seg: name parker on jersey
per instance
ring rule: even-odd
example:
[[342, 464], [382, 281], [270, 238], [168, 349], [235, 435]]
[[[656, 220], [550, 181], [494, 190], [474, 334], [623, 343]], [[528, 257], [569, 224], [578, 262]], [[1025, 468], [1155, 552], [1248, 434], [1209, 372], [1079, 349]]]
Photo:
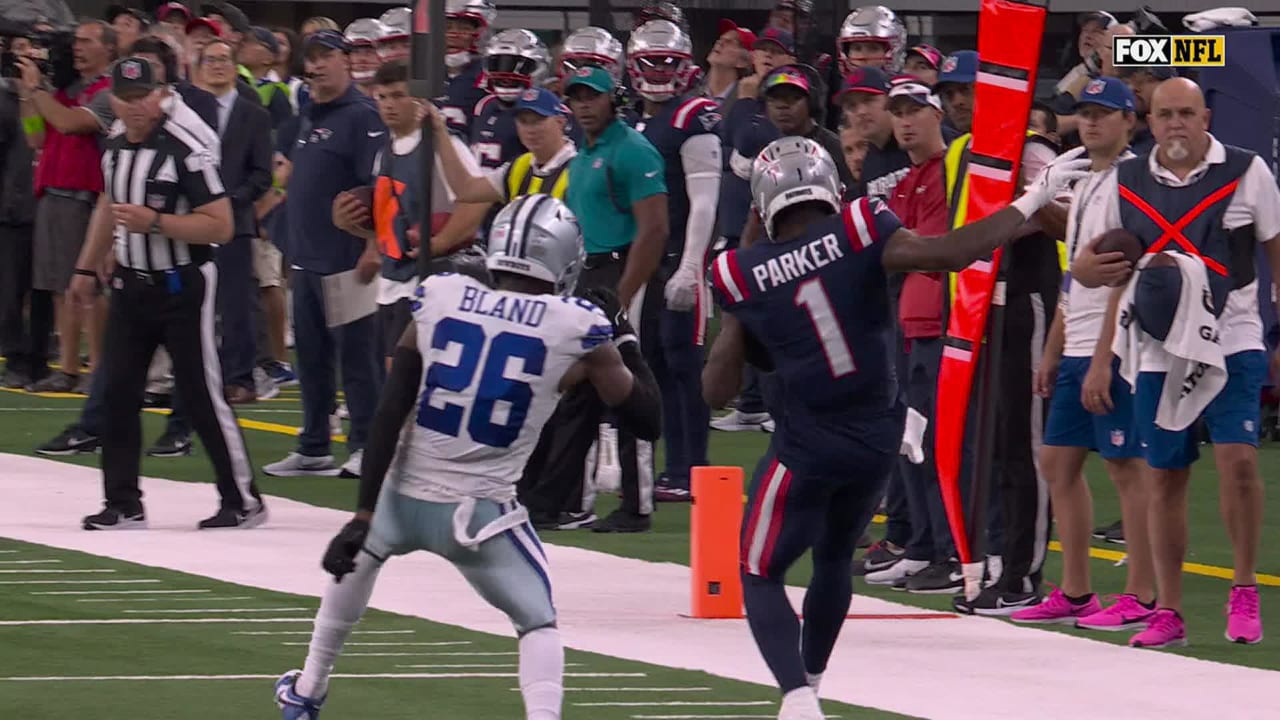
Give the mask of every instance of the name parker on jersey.
[[775, 288], [791, 282], [811, 273], [837, 259], [842, 258], [844, 254], [840, 248], [838, 240], [834, 234], [828, 234], [796, 249], [770, 259], [752, 268], [752, 273], [760, 289]]

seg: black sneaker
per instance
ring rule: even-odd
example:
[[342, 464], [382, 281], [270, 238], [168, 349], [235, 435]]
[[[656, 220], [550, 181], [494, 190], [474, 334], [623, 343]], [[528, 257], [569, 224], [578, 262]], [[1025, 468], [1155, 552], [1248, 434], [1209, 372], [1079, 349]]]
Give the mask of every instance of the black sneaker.
[[244, 510], [237, 510], [229, 508], [220, 508], [218, 512], [211, 517], [201, 521], [198, 525], [198, 529], [249, 529], [257, 527], [266, 522], [268, 514], [264, 504], [259, 500], [252, 508]]
[[143, 509], [139, 507], [136, 511], [124, 511], [107, 505], [101, 512], [83, 518], [81, 527], [85, 530], [123, 530], [146, 529], [147, 523]]
[[1118, 544], [1122, 545], [1126, 544], [1122, 522], [1118, 521], [1109, 527], [1104, 539], [1106, 543]]
[[963, 576], [959, 563], [954, 561], [932, 563], [921, 571], [905, 578], [904, 589], [908, 592], [916, 594], [953, 594], [963, 590]]
[[1122, 521], [1118, 520], [1110, 524], [1094, 528], [1092, 532], [1092, 538], [1100, 540], [1107, 540], [1108, 535], [1114, 533], [1119, 532], [1122, 538]]
[[592, 531], [598, 533], [634, 533], [645, 532], [651, 529], [651, 518], [647, 515], [639, 515], [618, 509], [592, 527]]
[[166, 432], [151, 447], [146, 450], [146, 455], [151, 457], [162, 458], [178, 457], [191, 455], [193, 451], [191, 438], [190, 434], [178, 432]]
[[598, 518], [594, 512], [586, 511], [588, 512], [562, 512], [555, 523], [553, 529], [558, 530], [572, 530], [590, 528], [596, 523]]
[[955, 611], [965, 614], [985, 616], [1009, 616], [1023, 609], [1039, 604], [1043, 598], [1039, 592], [1011, 592], [991, 587], [984, 588], [975, 600], [969, 601], [962, 595], [953, 598], [952, 605]]
[[872, 545], [862, 557], [854, 562], [853, 572], [854, 576], [861, 576], [873, 572], [888, 569], [905, 557], [905, 549], [892, 544], [886, 541], [881, 541]]
[[7, 367], [3, 375], [0, 379], [0, 386], [10, 389], [22, 389], [34, 382], [33, 378], [24, 371], [16, 367]]
[[98, 451], [100, 443], [98, 438], [85, 432], [76, 425], [71, 425], [55, 438], [37, 447], [35, 451], [38, 455], [47, 456], [68, 456], [83, 453], [92, 453]]
[[547, 513], [530, 511], [530, 522], [536, 530], [555, 530], [559, 529], [559, 517]]

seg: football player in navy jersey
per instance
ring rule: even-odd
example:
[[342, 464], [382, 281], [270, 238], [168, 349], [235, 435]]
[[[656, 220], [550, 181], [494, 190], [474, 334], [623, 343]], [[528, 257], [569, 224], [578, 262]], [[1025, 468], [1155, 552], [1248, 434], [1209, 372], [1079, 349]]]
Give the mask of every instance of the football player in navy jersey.
[[[638, 117], [628, 106], [627, 93], [622, 88], [625, 78], [623, 70], [626, 62], [623, 44], [605, 29], [597, 27], [585, 27], [573, 32], [564, 40], [557, 71], [563, 85], [565, 78], [570, 77], [581, 67], [600, 67], [608, 72], [618, 90], [616, 106], [621, 117], [629, 125], [635, 126]], [[580, 148], [585, 142], [585, 133], [571, 115], [565, 126], [565, 135]]]
[[687, 32], [668, 20], [653, 20], [637, 28], [630, 37], [627, 52], [629, 74], [642, 103], [642, 114], [635, 126], [663, 156], [668, 197], [670, 231], [658, 276], [665, 281], [663, 310], [657, 314], [657, 328], [640, 328], [645, 354], [663, 391], [665, 456], [666, 468], [655, 487], [655, 498], [661, 501], [688, 501], [691, 466], [708, 464], [707, 453], [710, 413], [703, 399], [700, 382], [706, 314], [704, 282], [706, 256], [714, 231], [722, 165], [718, 127], [720, 119], [717, 102], [689, 93], [692, 63], [692, 44]]
[[490, 93], [476, 104], [470, 134], [470, 147], [483, 169], [496, 169], [527, 151], [519, 139], [516, 127], [514, 104], [525, 90], [539, 86], [550, 68], [550, 55], [542, 41], [530, 31], [522, 29], [509, 29], [496, 34], [486, 45], [484, 56], [485, 85]]
[[[894, 320], [888, 299], [887, 274], [896, 272], [960, 270], [1010, 239], [1021, 225], [1071, 181], [1087, 174], [1088, 160], [1064, 158], [1047, 167], [1011, 206], [939, 237], [921, 237], [904, 228], [880, 198], [860, 198], [844, 204], [835, 163], [822, 147], [808, 138], [784, 137], [767, 145], [754, 162], [751, 184], [752, 198], [763, 215], [767, 240], [720, 255], [711, 268], [713, 290], [724, 311], [721, 327], [703, 374], [704, 397], [711, 406], [720, 407], [739, 390], [744, 361], [774, 370], [781, 385], [776, 432], [756, 471], [744, 517], [741, 547], [745, 603], [750, 629], [783, 694], [780, 720], [822, 719], [816, 689], [849, 607], [852, 592], [850, 568], [856, 541], [869, 521], [902, 442], [906, 409], [893, 369]], [[784, 579], [789, 566], [811, 548], [814, 568], [803, 610], [803, 629], [785, 594]]]
[[497, 17], [497, 10], [492, 0], [446, 0], [446, 14], [447, 22], [445, 63], [448, 77], [443, 101], [439, 103], [449, 128], [463, 138], [469, 138], [474, 109], [486, 95], [483, 60], [479, 52], [479, 43], [484, 33]]

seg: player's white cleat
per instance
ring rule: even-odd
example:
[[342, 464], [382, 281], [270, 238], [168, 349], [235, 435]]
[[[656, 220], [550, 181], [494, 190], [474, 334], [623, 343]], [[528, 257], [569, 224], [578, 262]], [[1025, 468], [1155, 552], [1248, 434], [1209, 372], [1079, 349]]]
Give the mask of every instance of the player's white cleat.
[[784, 695], [777, 720], [824, 720], [825, 717], [822, 712], [816, 692], [811, 686], [805, 686], [791, 691]]
[[295, 669], [287, 672], [278, 680], [275, 686], [275, 697], [276, 703], [282, 711], [282, 720], [317, 720], [325, 698], [315, 700], [301, 696], [295, 690], [295, 683], [302, 674], [301, 670]]

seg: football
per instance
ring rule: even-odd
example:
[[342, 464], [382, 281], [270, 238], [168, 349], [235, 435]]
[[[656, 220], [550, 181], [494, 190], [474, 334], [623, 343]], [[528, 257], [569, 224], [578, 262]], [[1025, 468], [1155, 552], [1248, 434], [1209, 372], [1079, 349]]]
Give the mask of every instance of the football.
[[357, 199], [367, 212], [368, 221], [363, 226], [367, 228], [373, 228], [372, 219], [374, 190], [374, 186], [368, 185], [353, 188], [347, 191]]
[[1113, 252], [1120, 252], [1124, 254], [1126, 260], [1131, 263], [1136, 263], [1141, 256], [1143, 251], [1142, 242], [1134, 233], [1122, 228], [1116, 228], [1107, 231], [1094, 240], [1094, 249], [1097, 254], [1101, 254]]

